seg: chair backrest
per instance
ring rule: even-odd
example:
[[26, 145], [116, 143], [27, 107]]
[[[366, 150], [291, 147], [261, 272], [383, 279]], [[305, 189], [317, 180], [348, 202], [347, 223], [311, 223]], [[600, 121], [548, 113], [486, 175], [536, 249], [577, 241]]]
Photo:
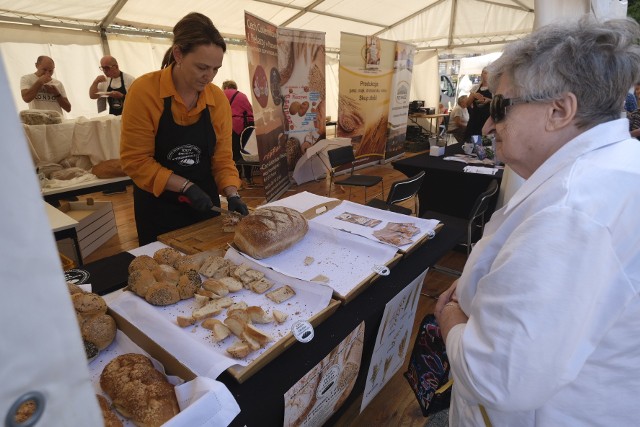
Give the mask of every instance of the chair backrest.
[[355, 161], [355, 156], [353, 148], [350, 144], [347, 146], [343, 146], [338, 148], [332, 149], [327, 152], [329, 160], [332, 170], [343, 165], [350, 164], [353, 168], [353, 164]]
[[491, 199], [496, 193], [498, 189], [498, 184], [497, 180], [493, 179], [488, 185], [486, 190], [478, 196], [470, 213], [469, 219], [472, 221], [476, 218], [483, 215], [487, 210]]
[[425, 171], [421, 171], [413, 177], [403, 180], [397, 181], [393, 183], [387, 199], [387, 205], [394, 204], [408, 199], [414, 196], [420, 190], [425, 175]]

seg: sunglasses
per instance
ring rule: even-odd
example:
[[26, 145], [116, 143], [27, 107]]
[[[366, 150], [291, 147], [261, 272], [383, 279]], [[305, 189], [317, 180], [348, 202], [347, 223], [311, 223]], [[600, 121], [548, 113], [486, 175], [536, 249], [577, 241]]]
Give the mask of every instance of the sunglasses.
[[111, 69], [113, 68], [117, 68], [117, 65], [113, 65], [111, 66], [99, 66], [98, 68], [102, 71], [107, 72]]
[[520, 97], [514, 98], [504, 98], [504, 95], [498, 94], [493, 96], [490, 103], [490, 116], [495, 123], [502, 121], [506, 115], [506, 111], [508, 107], [520, 104], [528, 103], [533, 102]]

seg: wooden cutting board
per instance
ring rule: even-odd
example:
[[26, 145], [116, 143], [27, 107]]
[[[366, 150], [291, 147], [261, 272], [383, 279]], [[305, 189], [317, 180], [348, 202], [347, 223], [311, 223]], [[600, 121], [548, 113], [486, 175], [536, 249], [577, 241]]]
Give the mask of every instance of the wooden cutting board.
[[159, 241], [186, 254], [192, 254], [215, 249], [219, 249], [226, 250], [228, 244], [232, 242], [234, 236], [234, 232], [223, 232], [222, 216], [218, 216], [174, 231], [163, 234], [157, 237]]

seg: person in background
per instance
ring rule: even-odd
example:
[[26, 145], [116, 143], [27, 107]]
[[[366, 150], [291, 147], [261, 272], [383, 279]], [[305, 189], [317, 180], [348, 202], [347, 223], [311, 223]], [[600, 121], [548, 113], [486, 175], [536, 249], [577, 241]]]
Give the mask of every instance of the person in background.
[[452, 134], [459, 143], [463, 143], [467, 125], [469, 118], [469, 114], [467, 108], [466, 109], [467, 95], [458, 97], [456, 106], [451, 111], [448, 129], [447, 131]]
[[222, 65], [226, 44], [223, 38], [210, 19], [199, 13], [189, 13], [173, 27], [173, 43], [164, 56], [161, 70], [146, 74], [136, 79], [128, 91], [127, 105], [122, 114], [121, 159], [123, 170], [134, 182], [134, 210], [139, 243], [143, 245], [157, 240], [158, 235], [193, 224], [219, 214], [210, 209], [220, 205], [219, 191], [226, 196], [229, 210], [246, 215], [248, 211], [237, 190], [241, 182], [232, 157], [232, 131], [231, 108], [222, 90], [211, 82]]
[[483, 134], [494, 134], [498, 157], [526, 181], [486, 225], [482, 239], [474, 246], [461, 276], [439, 299], [434, 312], [442, 331], [454, 381], [450, 414], [450, 426], [482, 426], [483, 422], [481, 404], [493, 426], [637, 426], [640, 410], [634, 391], [640, 389], [640, 335], [636, 332], [640, 313], [640, 232], [638, 223], [640, 176], [640, 144], [629, 135], [627, 118], [620, 118], [620, 108], [628, 89], [640, 76], [640, 24], [630, 19], [601, 22], [585, 18], [576, 23], [547, 26], [506, 47], [502, 56], [489, 66], [492, 103]]
[[55, 64], [52, 58], [45, 56], [39, 56], [35, 64], [36, 72], [22, 76], [20, 84], [22, 100], [29, 104], [29, 109], [48, 110], [58, 111], [62, 116], [62, 111], [71, 112], [71, 105], [67, 97], [63, 84], [59, 80], [52, 78], [55, 68]]
[[636, 82], [634, 86], [634, 95], [635, 93], [636, 101], [637, 105], [640, 105], [640, 82]]
[[108, 55], [101, 58], [99, 68], [103, 73], [95, 78], [89, 90], [89, 95], [91, 99], [98, 99], [104, 94], [106, 94], [109, 107], [109, 114], [118, 116], [122, 114], [125, 97], [127, 93], [127, 89], [134, 82], [134, 77], [121, 71], [116, 60], [113, 56]]
[[465, 142], [469, 140], [472, 135], [481, 135], [482, 131], [482, 128], [489, 117], [489, 105], [492, 98], [492, 94], [488, 86], [488, 73], [486, 68], [482, 70], [480, 83], [473, 86], [469, 95], [466, 103], [469, 115], [469, 118], [466, 131], [464, 138]]
[[238, 90], [236, 82], [232, 80], [227, 80], [222, 83], [222, 88], [231, 106], [232, 115], [233, 143], [233, 156], [236, 161], [242, 159], [240, 152], [249, 138], [250, 133], [248, 130], [243, 136], [243, 132], [246, 127], [254, 125], [253, 109], [248, 97], [243, 93]]

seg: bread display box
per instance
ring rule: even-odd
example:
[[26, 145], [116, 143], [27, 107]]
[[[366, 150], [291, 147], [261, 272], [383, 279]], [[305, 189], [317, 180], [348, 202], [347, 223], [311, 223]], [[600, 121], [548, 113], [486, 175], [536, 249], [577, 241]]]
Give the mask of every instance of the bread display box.
[[[163, 361], [176, 372], [191, 371], [197, 376], [215, 379], [226, 369], [241, 384], [297, 341], [294, 332], [299, 322], [315, 327], [331, 315], [340, 304], [331, 298], [332, 292], [330, 288], [321, 284], [313, 284], [285, 276], [252, 263], [234, 250], [230, 248], [223, 258], [233, 265], [234, 276], [217, 276], [217, 280], [208, 274], [209, 264], [203, 264], [200, 271], [206, 278], [201, 289], [192, 297], [186, 297], [179, 301], [165, 304], [152, 298], [153, 292], [163, 283], [149, 284], [143, 299], [138, 292], [145, 288], [147, 274], [135, 270], [130, 274], [129, 288], [104, 295], [111, 312], [119, 325], [129, 324], [125, 328], [135, 341], [164, 354]], [[130, 251], [140, 261], [146, 256], [155, 255], [170, 248], [158, 241]], [[222, 282], [226, 287], [229, 280], [239, 285], [232, 290], [230, 284], [223, 296], [215, 285]], [[249, 278], [261, 276], [246, 287], [237, 278], [245, 276]], [[216, 329], [215, 324], [229, 327], [226, 335]], [[207, 256], [212, 264], [223, 257]], [[266, 285], [269, 289], [257, 289], [257, 285]], [[237, 269], [241, 269], [243, 273], [239, 276]], [[215, 292], [220, 293], [217, 297], [212, 297]]]
[[90, 198], [85, 201], [69, 202], [62, 202], [59, 209], [67, 215], [79, 222], [75, 227], [80, 248], [83, 258], [89, 255], [118, 233], [112, 203], [108, 201], [95, 201]]

